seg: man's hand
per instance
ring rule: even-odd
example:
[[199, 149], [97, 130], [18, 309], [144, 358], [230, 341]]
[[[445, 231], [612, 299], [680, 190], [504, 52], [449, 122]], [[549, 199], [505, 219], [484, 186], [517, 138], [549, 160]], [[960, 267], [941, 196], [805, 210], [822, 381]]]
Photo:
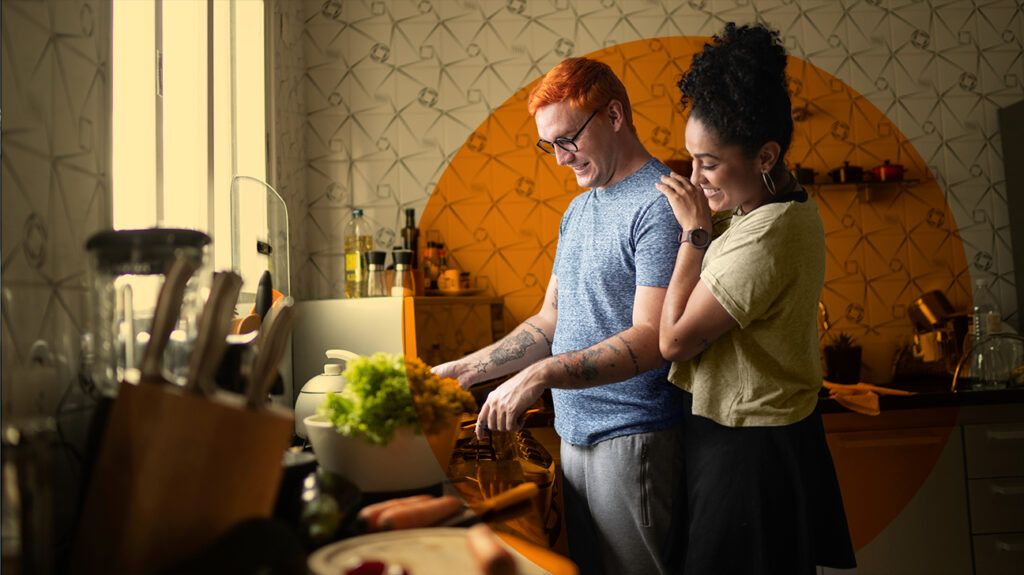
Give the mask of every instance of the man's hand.
[[478, 439], [483, 439], [487, 430], [498, 431], [517, 431], [522, 425], [522, 415], [538, 401], [546, 387], [542, 374], [544, 361], [523, 370], [502, 384], [490, 393], [480, 411], [477, 422], [476, 431]]
[[468, 389], [473, 383], [470, 378], [472, 370], [466, 367], [463, 360], [457, 360], [444, 363], [433, 367], [431, 371], [435, 374], [443, 378], [449, 378], [456, 379], [463, 389]]

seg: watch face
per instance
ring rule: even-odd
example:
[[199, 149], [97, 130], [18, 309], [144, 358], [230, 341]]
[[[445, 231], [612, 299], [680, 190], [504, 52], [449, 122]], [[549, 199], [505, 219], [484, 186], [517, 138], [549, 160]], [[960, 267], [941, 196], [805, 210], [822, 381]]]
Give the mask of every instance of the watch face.
[[689, 235], [689, 240], [696, 248], [706, 248], [710, 243], [710, 236], [709, 232], [701, 228], [690, 230]]

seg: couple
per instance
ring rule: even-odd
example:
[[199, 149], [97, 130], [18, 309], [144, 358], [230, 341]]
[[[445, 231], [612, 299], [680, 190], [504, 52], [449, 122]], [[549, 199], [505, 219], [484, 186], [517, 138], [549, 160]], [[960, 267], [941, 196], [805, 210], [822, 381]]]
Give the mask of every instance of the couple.
[[[679, 87], [690, 116], [685, 127], [685, 145], [694, 162], [691, 178], [672, 173], [646, 151], [635, 133], [626, 89], [607, 65], [584, 58], [568, 58], [544, 76], [527, 101], [539, 134], [537, 146], [574, 171], [578, 185], [590, 189], [574, 199], [562, 217], [554, 267], [541, 310], [496, 344], [433, 370], [466, 386], [519, 371], [489, 395], [479, 414], [480, 427], [503, 431], [516, 430], [524, 412], [551, 388], [561, 449], [570, 555], [584, 573], [815, 573], [815, 565], [852, 568], [854, 560], [837, 481], [816, 404], [821, 381], [816, 316], [825, 267], [824, 229], [815, 204], [788, 173], [783, 160], [794, 129], [785, 75], [786, 56], [777, 33], [760, 26], [729, 26], [694, 58]], [[729, 228], [712, 242], [712, 212], [734, 211]]]

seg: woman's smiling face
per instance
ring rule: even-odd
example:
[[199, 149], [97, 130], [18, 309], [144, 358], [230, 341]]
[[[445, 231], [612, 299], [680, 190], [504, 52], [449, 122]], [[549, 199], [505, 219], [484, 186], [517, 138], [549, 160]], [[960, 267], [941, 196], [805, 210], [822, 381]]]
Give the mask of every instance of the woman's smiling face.
[[687, 122], [685, 132], [685, 144], [687, 150], [693, 159], [693, 172], [690, 179], [692, 183], [702, 189], [713, 211], [727, 211], [742, 205], [742, 212], [747, 213], [764, 203], [767, 198], [767, 191], [762, 180], [761, 162], [756, 158], [747, 157], [739, 145], [723, 145], [718, 142], [717, 135], [699, 119], [691, 114]]

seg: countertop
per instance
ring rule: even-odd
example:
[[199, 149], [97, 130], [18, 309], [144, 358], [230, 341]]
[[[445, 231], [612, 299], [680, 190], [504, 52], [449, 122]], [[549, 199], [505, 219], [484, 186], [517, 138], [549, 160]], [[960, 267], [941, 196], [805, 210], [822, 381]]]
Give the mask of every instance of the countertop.
[[[998, 390], [960, 391], [950, 392], [951, 380], [945, 379], [929, 379], [931, 380], [897, 381], [887, 384], [874, 384], [879, 386], [904, 391], [913, 392], [913, 395], [879, 395], [879, 406], [881, 411], [915, 409], [938, 407], [953, 407], [1024, 403], [1024, 387], [1020, 386]], [[832, 399], [825, 397], [818, 402], [822, 414], [850, 412], [849, 410]]]

